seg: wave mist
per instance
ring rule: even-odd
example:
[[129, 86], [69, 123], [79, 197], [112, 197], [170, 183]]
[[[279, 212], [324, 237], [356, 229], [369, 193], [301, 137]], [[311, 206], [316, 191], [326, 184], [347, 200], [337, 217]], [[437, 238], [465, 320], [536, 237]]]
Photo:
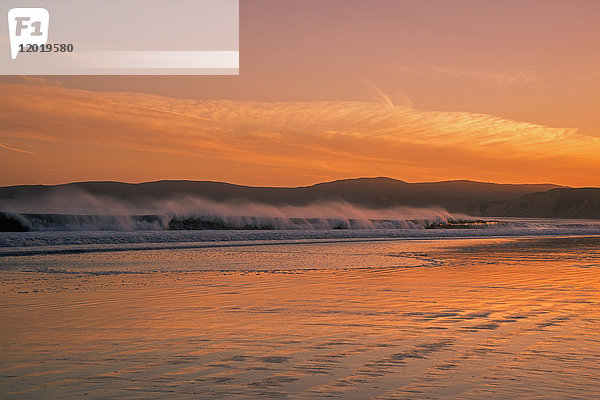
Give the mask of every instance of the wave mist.
[[303, 206], [271, 205], [242, 201], [218, 202], [197, 197], [182, 196], [168, 200], [148, 200], [136, 204], [129, 201], [91, 195], [84, 192], [75, 192], [67, 194], [50, 195], [36, 201], [13, 203], [6, 201], [0, 204], [0, 230], [70, 230], [109, 230], [120, 231], [221, 229], [244, 230], [260, 229], [271, 230], [319, 230], [342, 229], [424, 229], [429, 227], [467, 218], [463, 215], [452, 214], [441, 208], [425, 208], [399, 207], [383, 209], [373, 209], [357, 206], [341, 201], [330, 201]]

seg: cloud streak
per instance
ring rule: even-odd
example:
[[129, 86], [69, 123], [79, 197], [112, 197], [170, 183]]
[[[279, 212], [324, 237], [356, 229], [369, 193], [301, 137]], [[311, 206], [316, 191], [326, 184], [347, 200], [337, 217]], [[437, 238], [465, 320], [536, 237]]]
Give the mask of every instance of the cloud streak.
[[484, 70], [457, 68], [450, 67], [425, 63], [419, 63], [415, 64], [394, 64], [391, 69], [404, 76], [420, 77], [427, 76], [434, 76], [464, 80], [469, 80], [494, 83], [501, 86], [508, 87], [517, 85], [526, 86], [542, 86], [543, 82], [536, 72], [527, 70]]
[[30, 151], [25, 150], [13, 147], [0, 143], [0, 148], [7, 150], [16, 152], [21, 153], [35, 155], [35, 153]]

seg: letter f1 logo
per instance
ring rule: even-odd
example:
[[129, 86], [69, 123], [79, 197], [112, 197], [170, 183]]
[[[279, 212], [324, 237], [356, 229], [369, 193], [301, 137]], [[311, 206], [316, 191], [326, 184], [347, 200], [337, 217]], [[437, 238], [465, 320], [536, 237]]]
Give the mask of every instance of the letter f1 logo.
[[14, 8], [9, 10], [8, 15], [8, 20], [11, 50], [11, 58], [16, 59], [22, 45], [45, 45], [48, 39], [49, 17], [49, 12], [43, 8]]

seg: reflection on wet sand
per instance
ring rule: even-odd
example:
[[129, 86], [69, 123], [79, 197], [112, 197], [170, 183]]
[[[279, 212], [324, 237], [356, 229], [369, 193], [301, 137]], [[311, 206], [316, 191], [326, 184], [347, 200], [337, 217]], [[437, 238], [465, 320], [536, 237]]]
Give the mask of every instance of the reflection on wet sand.
[[[362, 243], [346, 245], [308, 244], [275, 248], [253, 248], [249, 254], [230, 249], [175, 251], [182, 260], [209, 250], [203, 261], [226, 265], [226, 260], [250, 260], [255, 267], [263, 260], [270, 268], [201, 270], [137, 268], [128, 274], [126, 266], [94, 269], [73, 263], [42, 268], [43, 259], [30, 260], [32, 267], [2, 272], [0, 319], [3, 323], [1, 340], [0, 383], [6, 398], [196, 398], [222, 399], [251, 398], [373, 399], [458, 398], [594, 398], [600, 390], [600, 311], [600, 241], [599, 237], [539, 239], [479, 239]], [[147, 255], [131, 252], [119, 258], [134, 265], [149, 265], [173, 254], [166, 252], [151, 255], [152, 263], [138, 259]], [[318, 265], [329, 262], [338, 256], [341, 268], [321, 269]], [[306, 268], [300, 270], [289, 266], [299, 260]]]

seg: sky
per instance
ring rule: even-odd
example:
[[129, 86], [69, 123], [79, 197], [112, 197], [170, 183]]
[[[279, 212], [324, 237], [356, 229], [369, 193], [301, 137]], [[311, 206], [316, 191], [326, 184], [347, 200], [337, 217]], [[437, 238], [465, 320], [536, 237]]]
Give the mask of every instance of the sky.
[[553, 183], [572, 186], [600, 186], [600, 6], [595, 0], [556, 1], [548, 0], [470, 1], [334, 0], [322, 1], [240, 0], [240, 76], [107, 77], [0, 77], [0, 185], [47, 184], [92, 180], [145, 181], [164, 179], [212, 180], [259, 186], [295, 186], [359, 176], [386, 176], [411, 182], [463, 179], [503, 183]]

